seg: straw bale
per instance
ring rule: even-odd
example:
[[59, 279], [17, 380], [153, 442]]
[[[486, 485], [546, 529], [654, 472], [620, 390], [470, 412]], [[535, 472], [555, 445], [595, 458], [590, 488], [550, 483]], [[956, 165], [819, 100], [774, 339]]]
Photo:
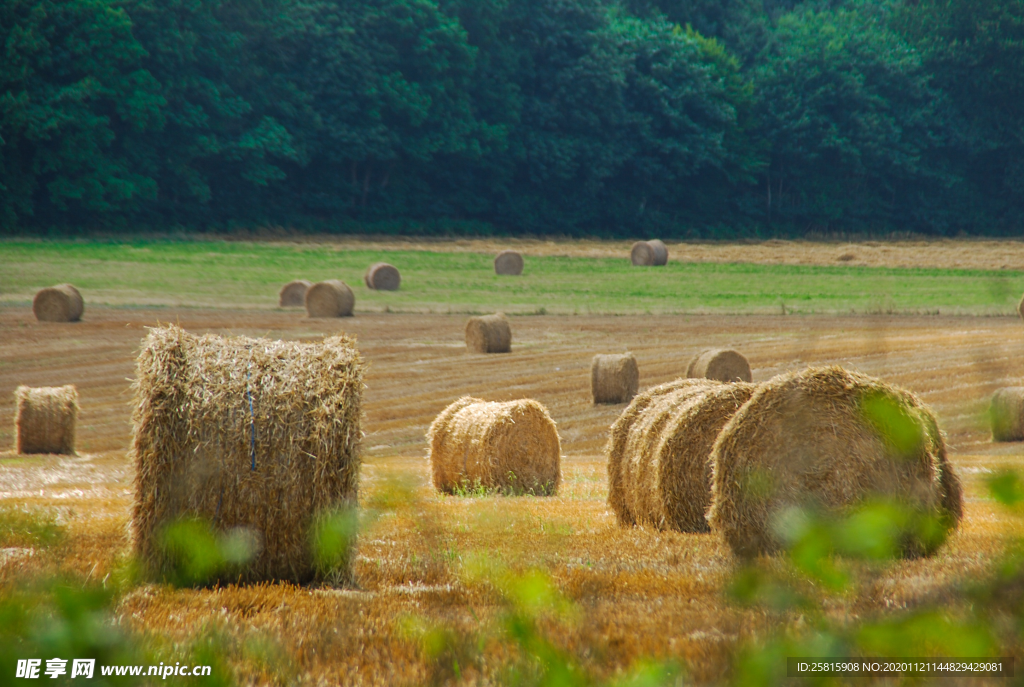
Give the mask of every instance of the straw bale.
[[494, 265], [495, 273], [499, 275], [505, 275], [516, 276], [521, 275], [524, 267], [524, 261], [522, 255], [516, 251], [508, 250], [504, 250], [499, 253], [494, 260]]
[[307, 280], [295, 280], [282, 287], [279, 293], [279, 307], [302, 307], [305, 302], [305, 295], [307, 291], [313, 284]]
[[506, 402], [490, 402], [464, 396], [441, 412], [430, 427], [427, 435], [434, 487], [449, 494], [460, 488], [480, 486], [507, 494], [521, 494], [550, 495], [556, 493], [560, 480], [560, 441], [555, 424], [544, 406], [534, 400], [524, 399]]
[[77, 416], [78, 412], [78, 394], [75, 385], [33, 388], [20, 385], [15, 392], [17, 405], [15, 425], [16, 451], [20, 454], [57, 454], [74, 455]]
[[691, 359], [687, 369], [687, 377], [696, 378], [706, 378], [724, 382], [752, 382], [751, 370], [747, 359], [737, 351], [729, 349], [708, 349], [698, 354]]
[[593, 401], [595, 404], [606, 403], [614, 404], [621, 403], [628, 403], [637, 393], [639, 381], [639, 371], [637, 362], [633, 354], [628, 352], [622, 355], [612, 354], [597, 354], [592, 361], [591, 376]]
[[605, 450], [608, 461], [608, 504], [615, 514], [620, 525], [626, 526], [636, 524], [632, 510], [627, 508], [624, 496], [626, 485], [624, 481], [624, 462], [630, 456], [648, 449], [646, 443], [650, 437], [649, 425], [660, 418], [654, 414], [645, 412], [651, 405], [659, 402], [664, 397], [671, 397], [674, 402], [681, 403], [689, 396], [700, 393], [716, 384], [708, 380], [678, 379], [646, 390], [635, 397], [611, 427]]
[[339, 280], [327, 280], [313, 285], [307, 289], [304, 300], [308, 316], [312, 318], [352, 316], [355, 300], [354, 294], [346, 284]]
[[466, 344], [470, 351], [480, 353], [506, 353], [511, 351], [512, 335], [510, 324], [503, 312], [491, 315], [472, 317], [467, 321], [465, 332]]
[[1018, 304], [1017, 308], [1017, 312], [1020, 317], [1024, 320], [1024, 297], [1023, 295]]
[[662, 241], [656, 239], [648, 241], [639, 241], [634, 243], [631, 249], [631, 261], [634, 266], [663, 266], [667, 264], [668, 254], [667, 248]]
[[390, 264], [382, 262], [378, 262], [370, 266], [367, 270], [364, 276], [364, 282], [368, 288], [376, 290], [383, 290], [394, 291], [399, 289], [401, 280], [400, 274], [397, 268]]
[[152, 328], [139, 355], [134, 383], [133, 441], [130, 453], [136, 472], [131, 528], [137, 557], [152, 574], [164, 572], [169, 564], [158, 542], [164, 527], [183, 517], [203, 518], [220, 532], [245, 527], [261, 543], [258, 553], [234, 579], [309, 581], [328, 571], [334, 580], [348, 578], [350, 561], [342, 561], [341, 570], [317, 571], [310, 547], [311, 529], [317, 517], [340, 508], [354, 507], [357, 501], [363, 364], [353, 340], [345, 336], [330, 337], [317, 344], [240, 337], [194, 336], [177, 327]]
[[1009, 387], [997, 390], [992, 398], [990, 408], [990, 417], [992, 436], [993, 441], [999, 442], [1024, 440], [1024, 387]]
[[80, 320], [84, 311], [84, 301], [79, 291], [72, 284], [61, 284], [56, 286], [42, 289], [36, 294], [33, 300], [33, 311], [38, 321], [57, 322], [75, 322]]
[[[824, 367], [782, 375], [762, 385], [721, 431], [712, 451], [712, 504], [707, 517], [712, 529], [722, 534], [734, 552], [743, 557], [774, 552], [783, 546], [773, 530], [777, 517], [790, 507], [808, 508], [826, 517], [840, 517], [869, 499], [893, 500], [913, 512], [937, 516], [947, 529], [955, 528], [962, 514], [962, 489], [945, 456], [944, 440], [932, 414], [913, 394], [840, 367]], [[933, 541], [922, 541], [907, 531], [900, 542], [902, 555], [913, 556], [930, 554]]]

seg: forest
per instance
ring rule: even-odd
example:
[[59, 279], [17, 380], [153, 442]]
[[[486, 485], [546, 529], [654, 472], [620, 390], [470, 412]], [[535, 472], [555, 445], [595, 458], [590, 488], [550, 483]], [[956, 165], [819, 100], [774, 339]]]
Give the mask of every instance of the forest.
[[57, 235], [157, 231], [217, 232], [256, 227], [339, 233], [497, 234], [617, 237], [726, 238], [836, 234], [1020, 235], [1024, 215], [1024, 0], [287, 0], [0, 0], [0, 235]]

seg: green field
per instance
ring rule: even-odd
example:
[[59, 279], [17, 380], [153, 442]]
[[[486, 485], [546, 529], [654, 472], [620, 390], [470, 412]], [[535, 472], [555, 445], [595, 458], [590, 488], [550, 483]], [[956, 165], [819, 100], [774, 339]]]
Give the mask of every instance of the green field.
[[[134, 242], [0, 241], [0, 305], [27, 305], [38, 288], [69, 281], [82, 291], [87, 303], [129, 307], [134, 306], [276, 308], [279, 287], [292, 279], [340, 279], [348, 283], [356, 294], [356, 311], [429, 312], [474, 312], [614, 314], [641, 313], [851, 313], [1011, 314], [1024, 287], [1024, 272], [945, 269], [904, 269], [845, 266], [807, 266], [671, 262], [663, 268], [634, 268], [627, 259], [528, 256], [522, 277], [499, 277], [492, 272], [492, 255], [460, 252], [356, 249], [329, 245], [212, 241], [138, 241]], [[397, 266], [403, 276], [399, 292], [372, 292], [361, 283], [366, 266], [381, 259]]]

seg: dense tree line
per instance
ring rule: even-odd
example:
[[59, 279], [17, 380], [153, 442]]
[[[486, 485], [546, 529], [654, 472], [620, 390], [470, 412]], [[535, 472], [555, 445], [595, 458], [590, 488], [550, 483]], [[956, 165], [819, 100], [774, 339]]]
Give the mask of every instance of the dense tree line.
[[335, 231], [398, 228], [633, 236], [641, 234], [718, 237], [846, 231], [1015, 234], [1024, 219], [1024, 0], [294, 0], [0, 0], [0, 226], [4, 232], [223, 228], [266, 224]]

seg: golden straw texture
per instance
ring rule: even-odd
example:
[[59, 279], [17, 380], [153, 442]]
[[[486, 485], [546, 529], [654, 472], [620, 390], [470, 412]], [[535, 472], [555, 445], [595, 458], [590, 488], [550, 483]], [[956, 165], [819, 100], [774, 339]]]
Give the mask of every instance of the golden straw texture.
[[639, 383], [639, 371], [637, 361], [631, 352], [624, 354], [598, 354], [593, 358], [591, 372], [592, 394], [594, 404], [606, 403], [610, 404], [627, 403], [636, 395]]
[[312, 285], [305, 293], [305, 306], [309, 317], [314, 318], [339, 317], [349, 316], [353, 314], [355, 299], [353, 292], [344, 282], [337, 280], [329, 280]]
[[748, 362], [743, 355], [734, 350], [726, 349], [710, 349], [697, 354], [690, 362], [687, 369], [687, 377], [696, 378], [705, 378], [725, 382], [752, 382], [751, 370]]
[[15, 424], [16, 450], [18, 454], [75, 454], [75, 440], [78, 409], [78, 393], [74, 384], [58, 387], [46, 387], [34, 388], [19, 386], [16, 391], [17, 409]]
[[990, 408], [990, 417], [992, 437], [993, 441], [1002, 442], [1019, 441], [1024, 440], [1024, 387], [1008, 387], [996, 391], [992, 398]]
[[84, 312], [84, 301], [79, 291], [72, 284], [62, 284], [52, 287], [48, 287], [38, 291], [33, 300], [33, 313], [39, 321], [56, 322], [75, 322], [80, 320]]
[[279, 292], [279, 307], [300, 307], [304, 306], [306, 292], [313, 284], [307, 280], [295, 280], [285, 285]]
[[470, 351], [480, 353], [506, 353], [511, 351], [512, 335], [510, 324], [503, 312], [491, 315], [472, 317], [467, 321], [465, 332], [466, 345]]

